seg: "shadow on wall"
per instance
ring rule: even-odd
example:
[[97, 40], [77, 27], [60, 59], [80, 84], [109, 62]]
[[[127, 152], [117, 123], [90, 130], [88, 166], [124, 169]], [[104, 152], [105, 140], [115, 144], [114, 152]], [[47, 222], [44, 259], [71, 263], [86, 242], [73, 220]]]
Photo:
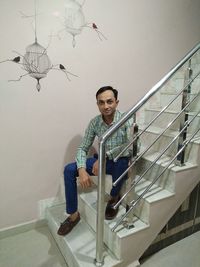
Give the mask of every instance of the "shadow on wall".
[[63, 169], [64, 171], [64, 166], [69, 163], [75, 161], [76, 152], [78, 147], [82, 140], [82, 136], [81, 135], [77, 135], [75, 136], [71, 139], [72, 140], [68, 142], [68, 147], [67, 145], [63, 161]]
[[[83, 137], [81, 135], [77, 135], [72, 138], [67, 147], [66, 150], [63, 163], [63, 168], [64, 170], [64, 166], [69, 163], [75, 161], [75, 160], [77, 149], [81, 142]], [[92, 156], [93, 154], [97, 153], [97, 142], [94, 142], [94, 144], [91, 148], [89, 152], [88, 156]]]

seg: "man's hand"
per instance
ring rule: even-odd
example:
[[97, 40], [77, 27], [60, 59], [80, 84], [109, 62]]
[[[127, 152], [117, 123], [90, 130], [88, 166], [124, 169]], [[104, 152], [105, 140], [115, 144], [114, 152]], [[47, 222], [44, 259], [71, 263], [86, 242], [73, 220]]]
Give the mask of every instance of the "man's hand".
[[97, 159], [93, 165], [92, 172], [96, 177], [98, 174], [99, 164]]
[[91, 178], [87, 172], [86, 172], [85, 168], [81, 168], [79, 169], [78, 170], [79, 176], [79, 180], [80, 184], [83, 189], [90, 187], [93, 185], [93, 182]]

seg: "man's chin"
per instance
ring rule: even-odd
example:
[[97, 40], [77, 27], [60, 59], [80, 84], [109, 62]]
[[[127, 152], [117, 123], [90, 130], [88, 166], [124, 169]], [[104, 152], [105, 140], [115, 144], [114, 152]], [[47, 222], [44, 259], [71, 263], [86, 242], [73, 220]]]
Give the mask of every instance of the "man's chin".
[[104, 117], [111, 117], [112, 115], [112, 113], [104, 113]]
[[106, 111], [105, 110], [104, 115], [109, 116], [110, 116], [114, 113], [111, 111]]

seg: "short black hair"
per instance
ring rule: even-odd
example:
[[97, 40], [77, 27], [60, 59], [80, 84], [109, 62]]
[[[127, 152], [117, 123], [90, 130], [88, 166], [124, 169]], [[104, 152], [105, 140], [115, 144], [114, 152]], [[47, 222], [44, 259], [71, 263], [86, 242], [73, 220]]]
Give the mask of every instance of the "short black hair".
[[116, 100], [117, 100], [118, 96], [118, 91], [112, 87], [110, 86], [106, 86], [102, 87], [97, 91], [96, 96], [96, 100], [98, 96], [98, 95], [108, 90], [111, 90], [113, 93]]

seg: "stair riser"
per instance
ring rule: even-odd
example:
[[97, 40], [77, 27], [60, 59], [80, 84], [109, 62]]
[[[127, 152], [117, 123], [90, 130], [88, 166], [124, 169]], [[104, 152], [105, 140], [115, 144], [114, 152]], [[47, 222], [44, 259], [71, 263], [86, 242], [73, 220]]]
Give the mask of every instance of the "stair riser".
[[[160, 152], [164, 150], [164, 149], [173, 139], [173, 137], [162, 135], [157, 141], [146, 153], [148, 155], [154, 153], [158, 151]], [[154, 141], [159, 135], [159, 133], [152, 132], [148, 131], [149, 132], [145, 131], [140, 137], [141, 142], [145, 149], [147, 147], [154, 142]], [[178, 147], [178, 141], [176, 140], [174, 144], [169, 147], [169, 148], [164, 154], [168, 156], [171, 156], [175, 155], [177, 149], [174, 149]], [[141, 153], [143, 150], [142, 148]]]
[[[142, 221], [147, 224], [149, 223], [149, 218], [150, 206], [148, 201], [145, 200], [147, 199], [142, 199], [139, 204], [134, 210], [134, 212], [133, 212], [135, 216], [141, 219], [141, 221]], [[107, 175], [106, 178], [105, 188], [105, 192], [109, 195], [110, 191], [112, 187], [112, 180], [111, 176]], [[131, 199], [136, 199], [137, 196], [138, 198], [138, 194], [135, 193], [135, 190], [134, 190], [130, 192], [131, 196]], [[128, 189], [126, 189], [126, 184], [125, 182], [121, 190], [121, 195], [124, 195]], [[123, 206], [126, 207], [126, 201], [125, 199], [122, 203]], [[93, 225], [95, 225], [97, 224], [93, 222]], [[95, 183], [97, 184], [96, 180]], [[92, 221], [91, 218], [90, 220]], [[137, 191], [137, 188], [136, 189]], [[90, 224], [90, 221], [89, 222]]]
[[[198, 76], [192, 83], [191, 88], [191, 92], [194, 93], [198, 93], [200, 88], [200, 77]], [[197, 69], [194, 73], [194, 76], [196, 74], [200, 71], [200, 67], [198, 65], [198, 71]]]
[[174, 111], [176, 112], [181, 110], [182, 100], [182, 96], [178, 96], [173, 102], [173, 100], [176, 96], [178, 92], [174, 94], [172, 93], [174, 92], [169, 93], [171, 92], [166, 93], [162, 92], [160, 94], [160, 105], [161, 109], [165, 107], [171, 102], [172, 102], [168, 108], [169, 110]]
[[[120, 247], [120, 240], [117, 235], [113, 232], [111, 230], [109, 227], [108, 223], [104, 222], [104, 242], [116, 257], [116, 258], [120, 260], [121, 256]], [[79, 208], [81, 215], [85, 221], [89, 224], [92, 229], [96, 232], [96, 207], [94, 207], [93, 203], [92, 205], [85, 202], [83, 198], [79, 194]], [[93, 209], [92, 207], [93, 205]]]
[[[172, 141], [174, 137], [165, 135], [162, 135], [158, 140], [146, 153], [147, 155], [157, 152], [157, 151], [162, 152], [167, 145]], [[188, 145], [188, 147], [189, 149], [186, 148], [186, 155], [185, 159], [192, 163], [196, 163], [197, 158], [196, 157], [196, 153], [197, 155], [199, 149], [199, 145], [193, 142]], [[149, 146], [158, 136], [160, 134], [153, 132], [146, 132], [142, 134], [140, 138], [143, 145], [145, 147]], [[170, 157], [174, 157], [177, 152], [178, 144], [178, 137], [175, 142], [169, 148], [169, 149], [163, 154]], [[142, 152], [144, 148], [140, 151]]]
[[[156, 184], [162, 188], [167, 190], [173, 193], [175, 189], [175, 178], [176, 174], [173, 170], [168, 168], [159, 179], [156, 183]], [[164, 169], [164, 167], [159, 164], [155, 164], [153, 168], [152, 168], [145, 174], [144, 179], [152, 181], [156, 178], [155, 177], [159, 175]], [[143, 158], [138, 162], [137, 167], [137, 175], [141, 176], [144, 172], [144, 171], [148, 169], [148, 168], [152, 163], [152, 161], [150, 161], [144, 158]]]
[[[164, 129], [169, 123], [176, 115], [175, 113], [165, 112], [157, 118], [152, 124], [152, 126], [154, 126], [159, 127]], [[159, 113], [159, 111], [153, 110], [146, 110], [145, 113], [145, 125], [148, 125], [154, 117], [155, 118]], [[170, 129], [175, 130], [179, 129], [179, 124], [181, 124], [177, 121], [171, 125], [170, 128]]]

